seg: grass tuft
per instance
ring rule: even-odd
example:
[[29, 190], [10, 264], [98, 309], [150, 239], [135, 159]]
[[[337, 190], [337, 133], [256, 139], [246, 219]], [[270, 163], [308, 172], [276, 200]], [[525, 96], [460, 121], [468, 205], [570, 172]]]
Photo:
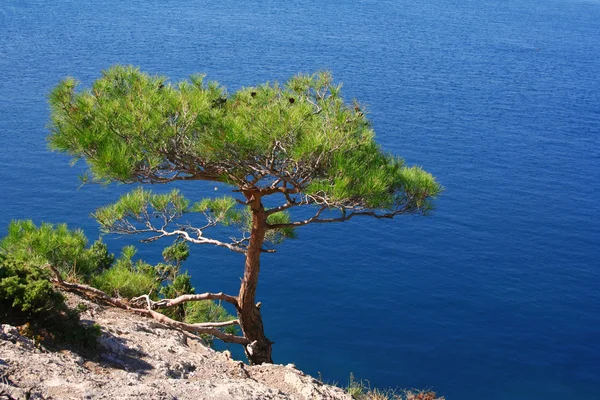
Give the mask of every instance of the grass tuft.
[[347, 393], [357, 400], [444, 400], [444, 397], [437, 397], [436, 392], [425, 390], [408, 390], [386, 389], [371, 388], [370, 382], [367, 380], [356, 380], [354, 374], [350, 373], [349, 381], [348, 385], [345, 389]]

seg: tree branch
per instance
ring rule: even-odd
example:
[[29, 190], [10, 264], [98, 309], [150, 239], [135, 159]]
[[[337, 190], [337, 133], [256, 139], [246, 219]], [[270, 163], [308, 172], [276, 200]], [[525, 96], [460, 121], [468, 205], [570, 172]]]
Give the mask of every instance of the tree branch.
[[321, 207], [317, 213], [312, 217], [306, 220], [290, 222], [291, 223], [271, 224], [267, 224], [267, 230], [270, 230], [297, 227], [307, 225], [311, 223], [323, 223], [344, 222], [356, 216], [368, 216], [380, 219], [391, 219], [398, 215], [404, 214], [410, 211], [410, 207], [407, 205], [395, 211], [379, 214], [374, 211], [356, 211], [346, 214], [346, 209], [342, 208], [342, 216], [337, 218], [326, 218], [322, 219], [318, 217], [324, 209], [329, 208], [326, 206]]
[[152, 309], [159, 309], [173, 307], [186, 302], [208, 300], [221, 300], [229, 303], [238, 308], [238, 301], [236, 297], [219, 292], [221, 293], [185, 294], [187, 295], [182, 295], [174, 299], [164, 299], [156, 302], [148, 298], [147, 295], [142, 296], [131, 299], [133, 303], [142, 299], [146, 299], [148, 306]]
[[193, 326], [198, 327], [211, 327], [215, 328], [231, 326], [239, 326], [240, 324], [239, 319], [235, 319], [235, 320], [216, 322], [195, 323]]
[[328, 208], [327, 206], [322, 206], [313, 217], [303, 221], [297, 221], [288, 223], [274, 224], [267, 224], [267, 230], [279, 229], [293, 227], [301, 226], [309, 224], [309, 223], [319, 221], [318, 219], [320, 215], [324, 210]]
[[287, 203], [282, 205], [274, 208], [271, 208], [265, 211], [265, 214], [268, 218], [268, 216], [285, 210], [293, 207], [301, 205], [302, 203], [293, 202], [289, 202]]
[[[152, 310], [147, 309], [129, 308], [129, 310], [140, 315], [144, 315], [150, 317], [159, 322], [169, 326], [193, 333], [205, 334], [209, 334], [216, 337], [221, 340], [228, 343], [235, 343], [245, 345], [249, 344], [250, 342], [247, 338], [226, 333], [223, 332], [215, 328], [213, 323], [210, 328], [202, 324], [190, 324], [174, 320], [162, 314]], [[231, 320], [226, 322], [231, 326]]]

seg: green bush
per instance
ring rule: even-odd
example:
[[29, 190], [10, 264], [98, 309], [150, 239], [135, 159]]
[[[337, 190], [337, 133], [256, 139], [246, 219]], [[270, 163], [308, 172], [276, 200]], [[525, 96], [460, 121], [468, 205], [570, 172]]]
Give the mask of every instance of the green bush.
[[0, 304], [2, 307], [2, 319], [7, 318], [10, 310], [13, 314], [27, 316], [42, 315], [53, 310], [60, 309], [64, 301], [62, 295], [54, 290], [53, 286], [48, 279], [49, 272], [40, 268], [17, 261], [4, 255], [0, 254]]
[[97, 241], [87, 248], [88, 241], [82, 230], [69, 230], [66, 224], [56, 224], [42, 223], [39, 228], [30, 220], [20, 220], [10, 222], [8, 229], [8, 235], [0, 241], [0, 252], [8, 255], [17, 260], [33, 265], [41, 266], [48, 263], [52, 264], [58, 269], [65, 280], [83, 282], [89, 282], [93, 276], [110, 267], [114, 260], [114, 256], [108, 252], [106, 245], [100, 241]]
[[[148, 293], [154, 301], [163, 298], [174, 298], [181, 295], [196, 293], [188, 273], [179, 274], [181, 264], [189, 255], [189, 246], [184, 242], [176, 242], [163, 251], [164, 263], [153, 266], [140, 260], [133, 261], [136, 251], [135, 246], [125, 246], [118, 260], [109, 252], [106, 245], [98, 240], [87, 248], [88, 241], [81, 230], [69, 230], [65, 224], [56, 225], [44, 223], [37, 227], [31, 220], [10, 222], [8, 235], [0, 241], [0, 252], [2, 262], [0, 270], [0, 316], [3, 321], [11, 318], [21, 324], [29, 322], [32, 330], [37, 332], [44, 331], [45, 337], [53, 337], [55, 332], [63, 332], [58, 336], [66, 341], [91, 343], [96, 328], [78, 329], [78, 313], [65, 307], [63, 296], [55, 290], [50, 281], [51, 273], [42, 266], [49, 264], [56, 266], [64, 280], [87, 283], [114, 297], [132, 298]], [[163, 310], [164, 314], [174, 319], [190, 323], [227, 321], [235, 318], [220, 305], [211, 300], [182, 304], [170, 309]], [[233, 326], [224, 328], [225, 332], [235, 333], [237, 328]]]
[[100, 328], [96, 325], [86, 326], [80, 325], [79, 312], [68, 308], [64, 301], [64, 297], [56, 291], [48, 279], [49, 272], [37, 266], [29, 264], [8, 255], [0, 253], [0, 320], [15, 325], [23, 325], [22, 333], [48, 346], [68, 344], [85, 353], [91, 353], [96, 347], [96, 339], [100, 333]]
[[142, 261], [134, 262], [132, 259], [136, 252], [134, 246], [128, 246], [123, 249], [121, 257], [116, 261], [112, 267], [104, 270], [99, 274], [92, 278], [92, 285], [97, 288], [112, 296], [128, 298], [136, 297], [145, 294], [152, 294], [156, 295], [161, 282], [154, 267]]
[[189, 257], [190, 251], [189, 247], [187, 243], [182, 241], [175, 241], [172, 245], [165, 248], [162, 253], [165, 262], [170, 262], [174, 263], [176, 267], [180, 267], [181, 263]]

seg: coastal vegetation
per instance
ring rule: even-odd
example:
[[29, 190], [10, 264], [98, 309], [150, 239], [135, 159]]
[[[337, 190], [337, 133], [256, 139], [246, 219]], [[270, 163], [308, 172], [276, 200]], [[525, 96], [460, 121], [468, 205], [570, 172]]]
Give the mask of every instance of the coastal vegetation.
[[[56, 225], [45, 223], [38, 227], [31, 221], [13, 221], [9, 227], [7, 236], [0, 240], [0, 321], [18, 327], [19, 334], [31, 339], [36, 346], [51, 350], [67, 348], [91, 360], [98, 359], [102, 347], [96, 343], [101, 334], [101, 326], [95, 323], [82, 323], [79, 315], [87, 312], [88, 318], [90, 309], [84, 302], [78, 302], [76, 306], [67, 306], [64, 295], [59, 289], [64, 289], [93, 299], [101, 304], [107, 299], [109, 307], [122, 300], [120, 307], [136, 311], [127, 304], [126, 299], [143, 294], [150, 293], [149, 297], [155, 301], [194, 293], [189, 273], [180, 273], [181, 264], [189, 256], [189, 248], [185, 242], [177, 242], [163, 250], [164, 263], [153, 265], [134, 259], [136, 250], [132, 245], [124, 247], [119, 258], [108, 252], [106, 245], [100, 239], [90, 245], [82, 230], [69, 230], [65, 224]], [[343, 389], [353, 398], [359, 400], [425, 400], [444, 399], [429, 391], [422, 391], [372, 388], [368, 381], [358, 380], [351, 373], [348, 385]], [[227, 321], [233, 318], [223, 307], [213, 301], [185, 302], [174, 307], [160, 310], [173, 321], [183, 321], [189, 324], [201, 324], [207, 321]], [[3, 339], [15, 340], [9, 329], [0, 333]], [[224, 326], [221, 331], [236, 334], [235, 326]], [[201, 335], [204, 340], [210, 344], [215, 336]], [[65, 283], [60, 276], [68, 277], [72, 283]], [[11, 393], [0, 391], [0, 397]]]
[[360, 400], [445, 400], [445, 397], [438, 397], [436, 393], [430, 390], [402, 389], [387, 389], [373, 388], [369, 381], [357, 380], [351, 372], [348, 383], [345, 389], [347, 393], [351, 395], [353, 399]]
[[89, 325], [81, 324], [79, 315], [82, 309], [78, 307], [74, 308], [68, 307], [62, 294], [56, 290], [49, 279], [50, 271], [39, 267], [35, 264], [19, 258], [13, 254], [0, 253], [0, 320], [4, 324], [12, 324], [20, 327], [20, 333], [31, 338], [38, 345], [49, 347], [73, 346], [77, 351], [88, 355], [93, 354], [96, 348], [96, 339], [100, 333], [100, 328], [97, 324]]
[[[65, 281], [61, 276], [68, 271], [63, 267], [56, 278], [64, 288], [83, 291], [84, 287], [110, 303], [196, 333], [215, 335], [226, 342], [242, 344], [251, 364], [272, 363], [272, 343], [266, 336], [256, 295], [262, 254], [275, 252], [275, 246], [288, 238], [294, 238], [296, 229], [310, 224], [344, 222], [356, 217], [391, 218], [401, 215], [426, 214], [441, 189], [433, 176], [420, 168], [406, 166], [402, 159], [384, 152], [374, 141], [374, 132], [361, 104], [345, 102], [340, 94], [341, 85], [335, 84], [328, 72], [294, 76], [283, 85], [272, 83], [243, 88], [231, 94], [216, 82], [207, 82], [200, 74], [172, 85], [165, 77], [148, 75], [131, 66], [116, 66], [107, 70], [87, 89], [80, 90], [75, 79], [67, 78], [53, 90], [50, 97], [51, 115], [49, 143], [52, 148], [86, 161], [89, 169], [83, 180], [104, 183], [164, 184], [181, 181], [207, 181], [228, 185], [235, 195], [188, 200], [177, 188], [168, 193], [155, 193], [139, 186], [113, 204], [97, 210], [94, 215], [105, 233], [139, 234], [144, 242], [171, 238], [174, 247], [186, 243], [223, 247], [244, 256], [244, 274], [237, 295], [221, 293], [198, 294], [160, 290], [164, 297], [156, 298], [157, 289], [151, 285], [153, 274], [162, 274], [143, 264], [133, 264], [126, 254], [112, 267], [95, 276], [108, 286], [94, 282], [105, 291]], [[232, 304], [238, 314], [236, 319], [199, 324], [173, 320], [186, 302], [216, 300]], [[124, 270], [137, 278], [128, 288], [116, 287]], [[241, 334], [222, 332], [223, 327], [239, 326]], [[70, 276], [89, 278], [78, 266]], [[155, 310], [176, 309], [165, 315]]]
[[[23, 327], [25, 333], [39, 342], [48, 345], [71, 344], [82, 350], [93, 350], [100, 326], [86, 326], [79, 323], [80, 309], [66, 306], [64, 297], [55, 287], [79, 293], [92, 294], [97, 300], [127, 307], [126, 302], [117, 300], [144, 295], [157, 301], [166, 296], [194, 295], [190, 274], [180, 272], [181, 264], [188, 256], [189, 250], [186, 243], [177, 243], [163, 250], [164, 262], [152, 265], [138, 259], [134, 261], [136, 251], [133, 246], [124, 247], [119, 258], [108, 252], [107, 246], [100, 240], [90, 244], [81, 230], [71, 230], [64, 224], [56, 225], [45, 223], [38, 227], [31, 221], [12, 221], [8, 229], [8, 235], [0, 241], [0, 321]], [[163, 312], [175, 321], [184, 321], [191, 324], [209, 321], [224, 321], [232, 318], [222, 306], [211, 301], [198, 304], [184, 304]], [[235, 327], [226, 327], [222, 331], [235, 334]], [[212, 342], [212, 336], [203, 336], [207, 342]]]

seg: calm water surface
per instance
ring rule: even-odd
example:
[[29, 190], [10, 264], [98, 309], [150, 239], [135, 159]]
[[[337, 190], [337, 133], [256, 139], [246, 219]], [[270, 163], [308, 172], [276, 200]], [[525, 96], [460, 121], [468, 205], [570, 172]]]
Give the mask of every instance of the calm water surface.
[[[82, 164], [69, 169], [67, 157], [46, 150], [47, 94], [60, 79], [70, 74], [89, 85], [104, 68], [123, 62], [177, 80], [202, 71], [234, 90], [240, 86], [285, 79], [294, 73], [330, 69], [345, 86], [345, 97], [366, 103], [381, 145], [434, 173], [446, 189], [433, 216], [382, 221], [358, 220], [338, 225], [305, 227], [298, 240], [283, 244], [276, 255], [266, 255], [259, 290], [268, 336], [275, 341], [275, 361], [295, 364], [308, 372], [345, 385], [350, 372], [376, 386], [431, 387], [450, 399], [597, 399], [600, 395], [600, 222], [600, 1], [565, 0], [507, 0], [339, 1], [322, 4], [306, 1], [104, 1], [97, 4], [75, 1], [1, 0], [0, 11], [0, 236], [11, 219], [31, 218], [37, 221], [66, 222], [95, 238], [100, 232], [88, 215], [97, 207], [113, 201], [129, 187], [77, 187]], [[199, 248], [188, 263], [197, 289], [235, 292], [242, 272], [242, 259], [219, 249]], [[214, 187], [180, 185], [190, 197], [200, 197]], [[158, 248], [144, 246], [140, 255], [156, 260]], [[107, 239], [115, 252], [126, 241]]]

